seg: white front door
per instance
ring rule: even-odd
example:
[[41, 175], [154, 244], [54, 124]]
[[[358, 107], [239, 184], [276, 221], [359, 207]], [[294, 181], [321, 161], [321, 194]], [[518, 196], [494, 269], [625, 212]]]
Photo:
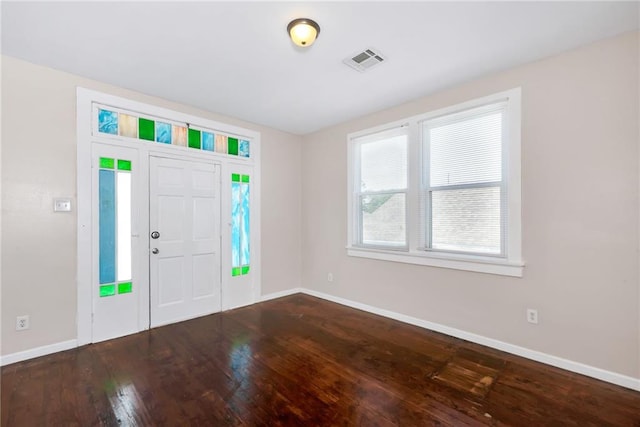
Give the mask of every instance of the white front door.
[[154, 327], [217, 312], [221, 310], [220, 231], [220, 166], [216, 164], [149, 156], [149, 220], [150, 312], [150, 326]]

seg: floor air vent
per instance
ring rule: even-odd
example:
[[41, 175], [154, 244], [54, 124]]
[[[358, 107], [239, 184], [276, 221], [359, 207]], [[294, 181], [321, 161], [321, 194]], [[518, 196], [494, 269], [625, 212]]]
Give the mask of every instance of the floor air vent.
[[384, 57], [378, 50], [370, 49], [365, 50], [357, 53], [343, 60], [345, 64], [358, 71], [363, 72], [385, 61]]

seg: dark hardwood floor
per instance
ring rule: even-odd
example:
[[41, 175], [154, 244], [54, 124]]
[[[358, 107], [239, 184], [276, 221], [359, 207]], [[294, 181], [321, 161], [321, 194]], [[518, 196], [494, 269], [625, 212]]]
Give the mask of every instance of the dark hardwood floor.
[[1, 426], [181, 426], [264, 425], [311, 426], [360, 425], [364, 426], [491, 425], [536, 426], [640, 426], [640, 393], [450, 337], [300, 294], [168, 326], [131, 336], [2, 367]]

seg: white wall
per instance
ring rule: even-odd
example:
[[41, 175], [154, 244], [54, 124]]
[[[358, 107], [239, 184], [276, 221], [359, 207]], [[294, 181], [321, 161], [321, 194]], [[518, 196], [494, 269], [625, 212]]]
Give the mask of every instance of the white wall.
[[[303, 285], [313, 290], [480, 335], [640, 379], [639, 212], [638, 33], [628, 34], [494, 75], [303, 137], [302, 159], [303, 169], [302, 203]], [[522, 160], [523, 254], [526, 264], [523, 279], [350, 257], [346, 256], [347, 229], [347, 133], [520, 86], [523, 90]], [[536, 325], [526, 323], [525, 308], [539, 309], [540, 323]], [[327, 282], [327, 272], [334, 274], [334, 282]]]
[[[300, 137], [127, 90], [2, 56], [2, 251], [2, 314], [2, 355], [9, 354], [76, 338], [76, 213], [67, 214], [52, 213], [53, 197], [73, 197], [75, 206], [76, 186], [76, 87], [80, 86], [261, 132], [262, 154], [261, 178], [262, 186], [262, 293], [268, 294], [300, 286], [301, 268], [300, 232], [301, 224], [301, 152]], [[15, 316], [29, 314], [31, 318], [31, 329], [21, 332], [15, 332]]]

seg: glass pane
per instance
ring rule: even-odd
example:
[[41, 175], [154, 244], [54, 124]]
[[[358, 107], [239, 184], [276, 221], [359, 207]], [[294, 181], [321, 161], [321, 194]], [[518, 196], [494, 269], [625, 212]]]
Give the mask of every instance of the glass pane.
[[172, 134], [172, 140], [174, 145], [182, 146], [186, 146], [187, 144], [187, 128], [185, 127], [177, 126], [173, 125], [172, 128], [173, 133]]
[[105, 170], [101, 169], [99, 172], [99, 243], [99, 283], [103, 284], [115, 281], [115, 264], [116, 242], [115, 176], [115, 172], [111, 170]]
[[244, 157], [250, 157], [250, 142], [247, 140], [240, 140], [239, 145], [239, 156]]
[[167, 123], [160, 122], [156, 122], [156, 141], [162, 143], [171, 144], [171, 135], [172, 137], [171, 129], [171, 125]]
[[228, 154], [233, 155], [238, 155], [238, 139], [229, 137], [228, 140]]
[[242, 268], [240, 267], [233, 267], [232, 270], [232, 276], [238, 276], [242, 274]]
[[123, 170], [130, 171], [131, 169], [131, 161], [125, 160], [120, 160], [120, 158], [117, 162], [118, 168], [118, 170]]
[[98, 128], [99, 132], [104, 133], [116, 135], [118, 134], [118, 113], [112, 111], [100, 109], [98, 111]]
[[232, 182], [232, 190], [231, 194], [232, 210], [231, 244], [232, 248], [232, 267], [240, 267], [240, 249], [241, 251], [240, 242], [241, 214], [240, 191], [240, 184], [236, 182]]
[[241, 253], [241, 264], [245, 266], [250, 264], [250, 186], [247, 184], [242, 184], [241, 186], [242, 220], [241, 233], [241, 242], [242, 246]]
[[118, 294], [131, 293], [132, 291], [132, 283], [130, 282], [126, 282], [122, 283], [119, 283], [118, 286]]
[[116, 289], [115, 284], [110, 284], [108, 285], [104, 285], [100, 286], [99, 291], [100, 293], [100, 297], [112, 296], [116, 294], [115, 293]]
[[430, 142], [430, 183], [432, 187], [437, 186], [502, 181], [502, 175], [502, 112], [496, 112], [484, 116], [474, 117], [461, 121], [425, 130], [425, 136], [428, 132]]
[[431, 196], [432, 226], [431, 247], [436, 249], [469, 252], [487, 254], [501, 254], [501, 196], [499, 187], [485, 187], [480, 188], [434, 191]]
[[215, 151], [219, 153], [227, 154], [227, 136], [225, 135], [216, 134], [215, 137]]
[[117, 281], [131, 280], [132, 276], [132, 251], [131, 247], [132, 243], [131, 238], [131, 174], [128, 172], [118, 172], [117, 175]]
[[214, 138], [214, 134], [206, 132], [202, 132], [202, 149], [208, 151], [214, 151], [215, 147]]
[[241, 267], [242, 275], [248, 274], [250, 270], [250, 266], [248, 265]]
[[136, 138], [138, 137], [138, 118], [134, 116], [121, 113], [119, 115], [119, 135], [127, 137]]
[[405, 194], [385, 194], [383, 195], [365, 195], [361, 196], [362, 225], [362, 243], [371, 245], [394, 246], [402, 247], [406, 245], [406, 235]]
[[155, 141], [155, 121], [141, 118], [139, 120], [139, 138], [144, 140]]
[[107, 158], [101, 157], [99, 161], [100, 161], [100, 168], [109, 169], [113, 169], [114, 167], [114, 159], [112, 158]]
[[404, 189], [407, 185], [407, 135], [399, 135], [391, 138], [373, 142], [365, 143], [360, 144], [361, 182], [361, 191], [378, 191]]
[[232, 181], [235, 182], [240, 182], [240, 174], [234, 174], [236, 173], [232, 174]]
[[199, 130], [189, 129], [188, 132], [188, 146], [191, 148], [200, 149], [201, 145], [201, 133]]
[[248, 183], [250, 182], [250, 178], [249, 175], [242, 175], [241, 177], [241, 181], [244, 183]]

